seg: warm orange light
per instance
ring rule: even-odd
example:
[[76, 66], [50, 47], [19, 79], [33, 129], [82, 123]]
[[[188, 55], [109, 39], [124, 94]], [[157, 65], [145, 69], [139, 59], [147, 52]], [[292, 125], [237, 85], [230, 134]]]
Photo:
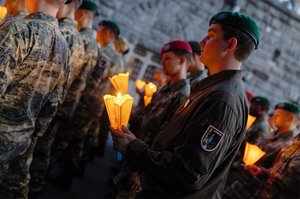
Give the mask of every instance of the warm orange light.
[[117, 96], [108, 95], [104, 95], [104, 100], [107, 111], [109, 118], [111, 127], [115, 129], [121, 130], [123, 125], [127, 126], [131, 112], [133, 101], [133, 99], [129, 94], [121, 95], [121, 93], [118, 93]]
[[118, 93], [119, 92], [123, 94], [126, 94], [128, 90], [129, 73], [128, 72], [126, 73], [119, 73], [119, 74], [109, 78], [112, 84]]
[[243, 160], [243, 161], [245, 164], [246, 165], [252, 165], [256, 163], [260, 158], [266, 154], [266, 152], [262, 151], [258, 146], [250, 144], [247, 141], [246, 144]]
[[0, 20], [4, 19], [7, 13], [7, 8], [3, 6], [0, 6]]
[[136, 88], [139, 92], [140, 91], [144, 88], [146, 83], [144, 81], [140, 80], [136, 80]]
[[249, 129], [256, 119], [256, 118], [250, 115], [248, 115], [247, 125], [246, 126], [246, 130]]
[[153, 97], [144, 96], [144, 105], [145, 107], [151, 102], [152, 98]]
[[154, 83], [150, 82], [149, 83], [145, 85], [145, 96], [150, 97], [152, 97], [155, 92], [157, 91], [157, 87]]

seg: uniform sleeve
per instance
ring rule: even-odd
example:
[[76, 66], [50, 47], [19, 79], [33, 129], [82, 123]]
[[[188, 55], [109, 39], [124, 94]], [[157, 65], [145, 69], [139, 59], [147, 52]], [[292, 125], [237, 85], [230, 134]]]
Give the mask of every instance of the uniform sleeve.
[[[206, 109], [202, 108], [196, 109], [194, 115], [186, 124], [176, 141], [176, 147], [171, 151], [154, 151], [140, 140], [136, 140], [130, 143], [125, 155], [130, 164], [143, 172], [146, 178], [154, 184], [165, 189], [174, 190], [179, 189], [192, 190], [200, 187], [204, 185], [212, 174], [222, 162], [226, 160], [228, 150], [232, 148], [237, 148], [242, 140], [242, 135], [237, 135], [238, 131], [243, 132], [243, 130], [236, 127], [239, 120], [233, 111], [231, 107], [224, 102], [215, 100], [216, 101], [208, 101], [201, 107], [207, 107]], [[214, 132], [219, 134], [214, 138], [212, 138]], [[223, 134], [220, 140], [216, 138]], [[207, 132], [212, 132], [207, 137]]]
[[21, 31], [16, 33], [17, 29], [14, 25], [10, 25], [5, 27], [0, 27], [0, 95], [2, 96], [6, 91], [13, 78], [14, 73], [18, 69], [18, 65], [23, 62], [22, 61], [24, 56], [23, 54], [26, 49], [23, 36], [21, 32]]
[[277, 174], [271, 181], [271, 186], [273, 191], [277, 192], [278, 190], [278, 193], [281, 197], [278, 198], [299, 198], [300, 196], [299, 183], [300, 185], [300, 153], [297, 153], [299, 154], [293, 157], [288, 161], [286, 166], [282, 170], [282, 172], [278, 173]]

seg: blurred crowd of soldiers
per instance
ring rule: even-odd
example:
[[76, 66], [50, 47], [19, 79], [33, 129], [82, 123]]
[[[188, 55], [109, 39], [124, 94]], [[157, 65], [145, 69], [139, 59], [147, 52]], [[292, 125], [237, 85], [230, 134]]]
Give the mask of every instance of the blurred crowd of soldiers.
[[[75, 176], [84, 176], [85, 168], [88, 162], [93, 160], [96, 155], [103, 156], [109, 129], [109, 122], [103, 99], [104, 94], [115, 92], [108, 78], [122, 72], [127, 72], [122, 55], [128, 52], [128, 43], [120, 34], [120, 29], [116, 22], [109, 20], [100, 20], [95, 36], [92, 26], [99, 9], [97, 4], [91, 0], [6, 0], [5, 3], [9, 16], [1, 22], [0, 31], [0, 160], [0, 198], [37, 198], [44, 188], [46, 180], [65, 190], [69, 190]], [[223, 198], [299, 198], [300, 166], [299, 105], [294, 102], [282, 102], [272, 108], [271, 103], [266, 97], [258, 96], [253, 97], [248, 93], [250, 115], [256, 118], [253, 124], [247, 131], [240, 149], [231, 166]], [[198, 41], [184, 41], [176, 40], [163, 45], [161, 52], [161, 61], [164, 71], [156, 71], [155, 76], [159, 89], [154, 95], [150, 104], [145, 107], [142, 97], [138, 105], [133, 109], [130, 121], [130, 130], [135, 132], [135, 136], [149, 145], [157, 142], [159, 133], [164, 129], [177, 108], [188, 105], [191, 91], [197, 88], [197, 84], [210, 75], [209, 69], [200, 61], [201, 47]], [[139, 175], [139, 170], [129, 165], [125, 156], [120, 167], [112, 178], [112, 182], [115, 188], [110, 198], [133, 198], [143, 189]], [[256, 145], [266, 152], [265, 156], [252, 166], [246, 166], [241, 163], [246, 141]], [[143, 97], [143, 91], [138, 93]]]

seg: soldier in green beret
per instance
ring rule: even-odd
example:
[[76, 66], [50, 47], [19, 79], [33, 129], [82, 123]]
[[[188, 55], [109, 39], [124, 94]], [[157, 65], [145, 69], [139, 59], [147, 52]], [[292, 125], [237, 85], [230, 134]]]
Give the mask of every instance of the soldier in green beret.
[[265, 144], [261, 148], [267, 153], [275, 151], [281, 148], [285, 145], [289, 145], [292, 138], [294, 136], [297, 134], [297, 126], [299, 114], [299, 107], [296, 105], [292, 103], [286, 102], [282, 102], [284, 103], [280, 103], [275, 106], [274, 118], [274, 122], [277, 129], [273, 134], [274, 134], [274, 136], [266, 140]]
[[156, 137], [151, 146], [140, 140], [124, 126], [121, 133], [112, 128], [114, 144], [119, 150], [123, 152], [128, 163], [133, 167], [140, 171], [142, 191], [139, 193], [141, 198], [222, 198], [223, 189], [230, 166], [237, 152], [244, 137], [248, 113], [248, 105], [242, 80], [241, 65], [259, 44], [259, 29], [253, 18], [242, 13], [222, 12], [212, 17], [210, 21], [207, 35], [200, 43], [202, 50], [200, 58], [202, 63], [210, 69], [211, 75], [196, 84], [192, 90], [188, 99], [174, 113], [167, 124]]
[[188, 71], [189, 73], [187, 78], [190, 80], [190, 84], [192, 85], [200, 81], [208, 76], [208, 72], [205, 67], [203, 63], [200, 61], [201, 49], [199, 42], [195, 41], [189, 41], [189, 43], [192, 48], [193, 52], [193, 56], [194, 60], [192, 64], [188, 67]]
[[246, 141], [252, 144], [258, 145], [261, 146], [264, 144], [265, 140], [271, 137], [271, 133], [269, 131], [269, 127], [267, 115], [268, 111], [270, 107], [270, 102], [267, 98], [258, 96], [251, 99], [250, 109], [249, 111], [250, 115], [256, 118], [251, 127], [247, 130], [246, 135]]
[[296, 128], [296, 125], [298, 121], [299, 109], [295, 104], [284, 102], [285, 103], [280, 103], [275, 106], [274, 121], [277, 129], [274, 133], [274, 137], [267, 139], [265, 145], [262, 145], [262, 150], [266, 151], [266, 155], [259, 160], [254, 166], [248, 167], [245, 169], [240, 170], [239, 178], [234, 182], [226, 189], [224, 198], [232, 199], [236, 198], [240, 199], [245, 198], [261, 198], [253, 194], [257, 189], [265, 187], [264, 176], [260, 176], [263, 178], [253, 178], [246, 170], [251, 170], [253, 175], [255, 172], [260, 173], [261, 168], [265, 169], [264, 170], [272, 168], [278, 159], [276, 158], [281, 151], [287, 148], [292, 145], [294, 135], [296, 135], [299, 133]]
[[[74, 87], [73, 82], [74, 79], [78, 78], [83, 68], [84, 57], [84, 45], [79, 33], [76, 28], [75, 13], [83, 1], [80, 0], [70, 0], [64, 5], [60, 8], [57, 14], [59, 28], [64, 37], [68, 44], [70, 54], [69, 55], [68, 66], [69, 64], [69, 73], [67, 78], [66, 91], [67, 94], [61, 107], [59, 107], [58, 111], [48, 128], [44, 135], [38, 138], [34, 151], [32, 163], [30, 169], [31, 178], [30, 181], [30, 196], [37, 195], [41, 191], [45, 182], [45, 178], [50, 162], [50, 154], [51, 146], [53, 142], [57, 129], [64, 123], [68, 123], [73, 106], [74, 98], [73, 92], [69, 92], [70, 87]], [[71, 91], [75, 90], [72, 88]]]
[[253, 175], [258, 176], [267, 176], [266, 182], [264, 186], [262, 186], [258, 189], [254, 195], [254, 198], [262, 198], [266, 199], [279, 198], [283, 198], [296, 199], [300, 198], [300, 192], [299, 188], [300, 178], [299, 174], [300, 172], [300, 134], [298, 134], [293, 140], [291, 145], [285, 148], [282, 148], [278, 154], [275, 159], [276, 159], [271, 168], [267, 169], [260, 167], [250, 167], [249, 169]]
[[[68, 71], [68, 66], [67, 62], [68, 54], [68, 46], [58, 28], [58, 24], [55, 16], [60, 6], [64, 4], [67, 0], [27, 0], [34, 6], [31, 14], [26, 16], [23, 20], [15, 20], [9, 21], [3, 24], [0, 29], [0, 44], [1, 86], [0, 135], [0, 173], [1, 177], [0, 198], [27, 198], [29, 177], [29, 167], [31, 163], [33, 150], [37, 136], [42, 136], [37, 133], [42, 132], [47, 127], [49, 120], [53, 117], [56, 112], [58, 105], [62, 103], [64, 92], [64, 87]], [[5, 168], [8, 164], [8, 169], [5, 173]]]

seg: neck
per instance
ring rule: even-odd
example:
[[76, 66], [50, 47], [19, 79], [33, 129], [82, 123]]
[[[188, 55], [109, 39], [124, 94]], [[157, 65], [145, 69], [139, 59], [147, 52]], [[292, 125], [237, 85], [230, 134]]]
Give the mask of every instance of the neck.
[[75, 20], [75, 13], [74, 12], [72, 13], [71, 11], [70, 13], [66, 13], [66, 14], [61, 16], [60, 18], [72, 18], [70, 19]]
[[184, 69], [179, 71], [179, 72], [173, 75], [170, 75], [170, 79], [169, 79], [171, 84], [176, 82], [180, 80], [186, 79], [186, 70], [184, 66]]
[[58, 11], [59, 7], [52, 4], [47, 3], [46, 1], [40, 0], [39, 0], [37, 5], [36, 6], [35, 10], [32, 11], [37, 12], [41, 12], [52, 16], [55, 17]]
[[225, 70], [241, 70], [241, 62], [236, 60], [237, 59], [224, 59], [224, 61], [219, 63], [215, 64], [215, 66], [209, 67], [209, 68], [211, 72], [211, 74], [215, 74], [221, 72]]
[[93, 21], [85, 20], [81, 21], [83, 22], [78, 22], [78, 30], [80, 30], [84, 28], [88, 28], [92, 29]]

